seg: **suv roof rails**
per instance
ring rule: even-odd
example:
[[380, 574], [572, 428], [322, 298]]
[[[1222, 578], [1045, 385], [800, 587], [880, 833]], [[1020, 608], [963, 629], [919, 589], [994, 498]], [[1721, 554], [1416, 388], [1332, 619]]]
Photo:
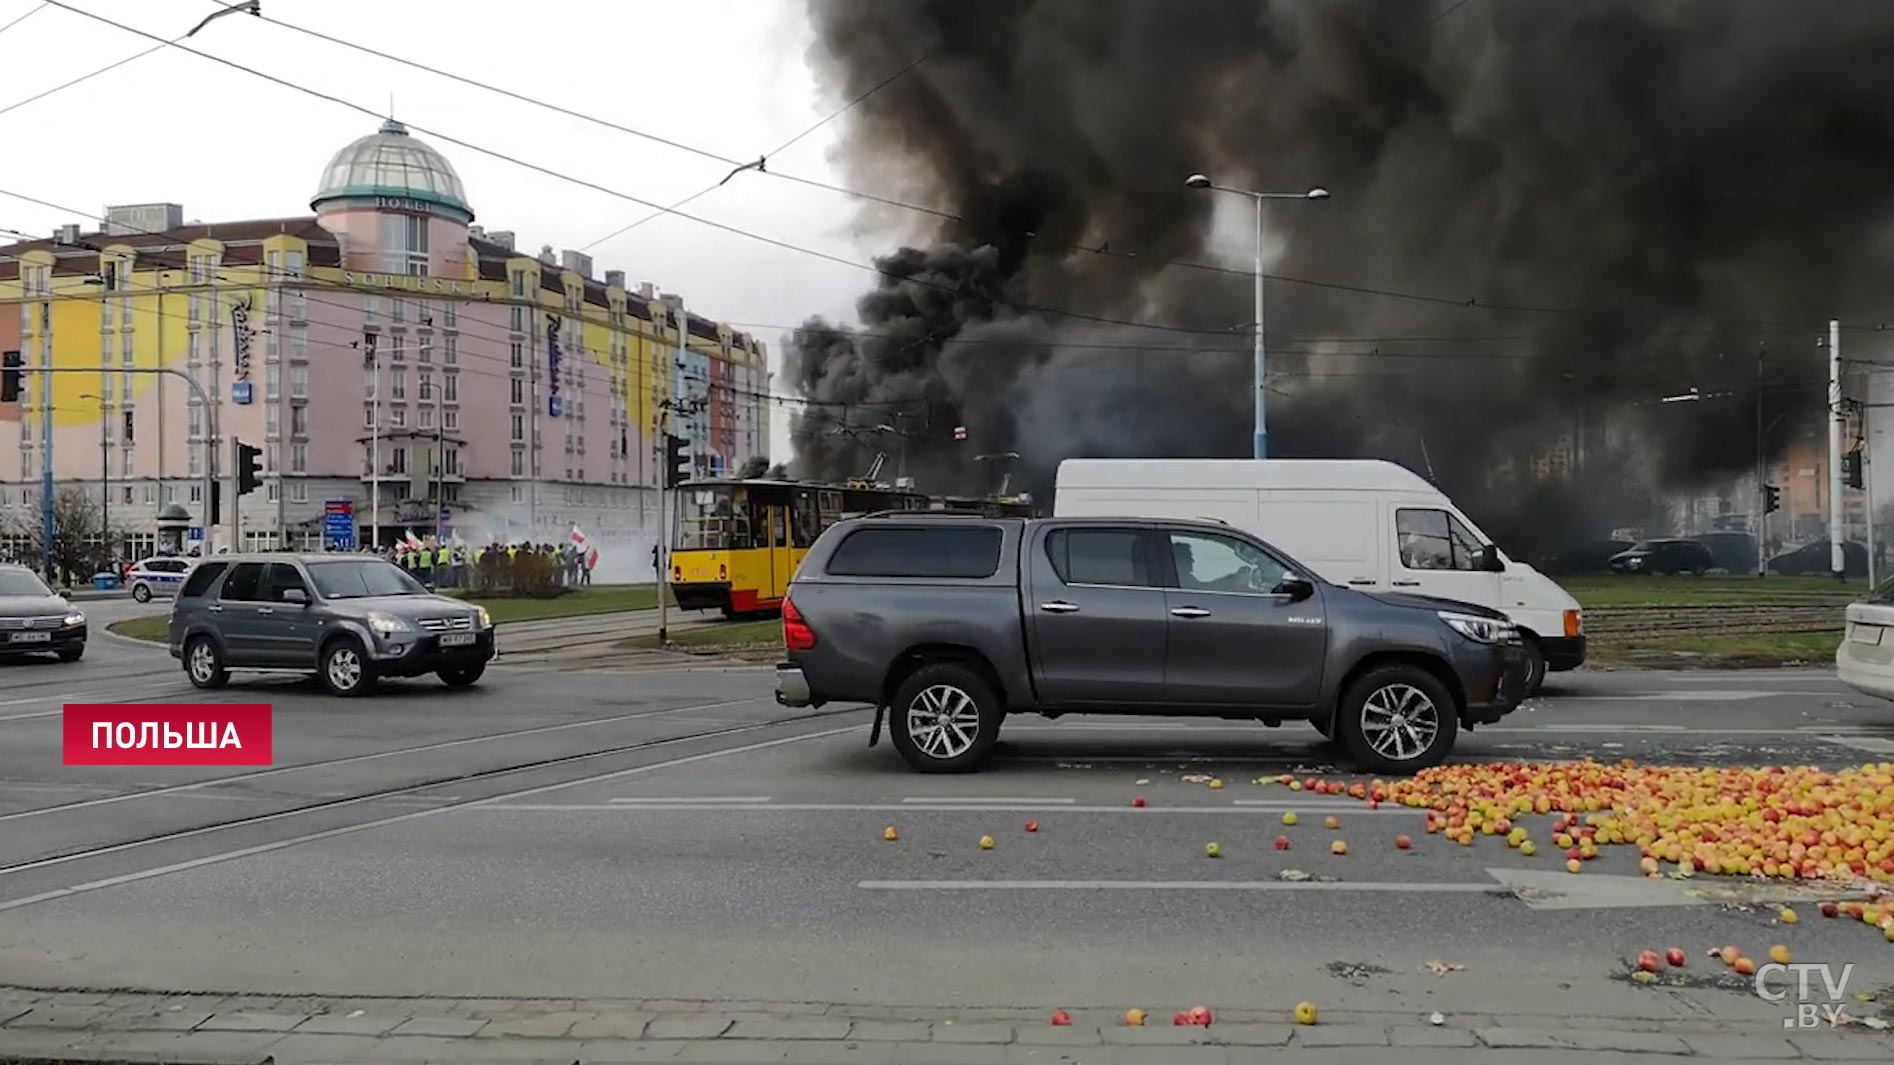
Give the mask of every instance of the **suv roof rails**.
[[910, 510], [892, 509], [870, 512], [858, 516], [864, 519], [874, 519], [894, 517], [938, 517], [987, 518], [991, 520], [1006, 520], [1002, 518], [990, 518], [976, 509], [928, 509]]
[[1198, 520], [1214, 523], [1228, 527], [1231, 523], [1224, 519], [1207, 516], [1199, 516]]

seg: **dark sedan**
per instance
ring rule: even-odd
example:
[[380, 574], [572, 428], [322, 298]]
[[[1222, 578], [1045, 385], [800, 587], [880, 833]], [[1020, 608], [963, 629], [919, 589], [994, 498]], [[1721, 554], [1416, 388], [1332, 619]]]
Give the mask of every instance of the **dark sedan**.
[[0, 657], [29, 653], [54, 653], [63, 661], [75, 661], [83, 655], [87, 637], [86, 618], [64, 598], [56, 594], [31, 570], [12, 564], [0, 564]]
[[1690, 540], [1676, 539], [1658, 539], [1639, 542], [1630, 549], [1613, 556], [1609, 561], [1613, 572], [1640, 574], [1669, 574], [1690, 573], [1700, 576], [1716, 565], [1714, 557], [1705, 545]]
[[[1826, 575], [1832, 572], [1830, 542], [1825, 539], [1810, 542], [1771, 558], [1768, 564], [1771, 571], [1784, 575]], [[1864, 544], [1850, 541], [1843, 543], [1844, 572], [1847, 577], [1865, 577], [1868, 570], [1868, 553]]]

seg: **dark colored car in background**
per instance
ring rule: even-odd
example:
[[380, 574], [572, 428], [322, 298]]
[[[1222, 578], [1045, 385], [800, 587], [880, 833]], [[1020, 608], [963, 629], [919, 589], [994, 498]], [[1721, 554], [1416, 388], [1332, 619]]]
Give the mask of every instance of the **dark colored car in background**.
[[1718, 531], [1698, 534], [1690, 538], [1710, 549], [1710, 557], [1716, 560], [1716, 568], [1728, 573], [1756, 573], [1756, 538], [1745, 532]]
[[1544, 572], [1557, 575], [1602, 574], [1610, 571], [1610, 558], [1633, 547], [1635, 541], [1620, 539], [1603, 539], [1583, 542], [1568, 548], [1547, 559], [1545, 565], [1538, 567]]
[[313, 673], [333, 695], [365, 695], [380, 677], [412, 677], [434, 672], [451, 688], [475, 684], [495, 654], [494, 630], [485, 608], [432, 593], [400, 568], [378, 558], [347, 554], [317, 555], [221, 555], [196, 565], [180, 590], [169, 619], [169, 653], [181, 660], [190, 682], [200, 688], [223, 688], [232, 669]]
[[[1827, 539], [1807, 543], [1771, 558], [1768, 563], [1769, 571], [1784, 575], [1826, 575], [1832, 573], [1831, 544]], [[1846, 540], [1843, 544], [1844, 575], [1848, 577], [1865, 577], [1868, 572], [1868, 553], [1866, 545]]]
[[1024, 712], [1203, 716], [1277, 724], [1308, 719], [1371, 773], [1407, 773], [1441, 763], [1451, 752], [1458, 729], [1499, 721], [1523, 699], [1530, 665], [1518, 629], [1502, 613], [1480, 606], [1412, 595], [1374, 595], [1322, 581], [1280, 550], [1221, 523], [1101, 517], [1023, 520], [903, 514], [845, 520], [823, 532], [797, 570], [781, 614], [788, 660], [778, 667], [777, 702], [790, 707], [857, 701], [878, 707], [873, 743], [887, 711], [895, 747], [913, 769], [925, 772], [971, 771], [990, 754], [1006, 715]]
[[1654, 539], [1641, 542], [1609, 559], [1612, 572], [1635, 574], [1676, 574], [1687, 573], [1701, 575], [1716, 566], [1716, 561], [1709, 548], [1698, 542], [1682, 539]]
[[86, 618], [69, 601], [53, 592], [35, 573], [23, 566], [0, 563], [0, 657], [29, 653], [55, 653], [61, 661], [73, 662], [83, 656], [87, 638]]

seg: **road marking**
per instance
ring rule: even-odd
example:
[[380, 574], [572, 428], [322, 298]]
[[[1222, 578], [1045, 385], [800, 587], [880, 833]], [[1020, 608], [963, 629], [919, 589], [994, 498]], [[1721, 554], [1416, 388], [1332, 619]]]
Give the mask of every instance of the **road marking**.
[[1692, 906], [1723, 903], [1744, 904], [1806, 900], [1811, 902], [1835, 895], [1835, 886], [1745, 879], [1711, 878], [1680, 880], [1658, 877], [1589, 874], [1580, 876], [1546, 870], [1490, 868], [1486, 872], [1532, 909], [1643, 908]]
[[0, 815], [0, 822], [191, 791], [298, 771], [346, 765], [479, 743], [595, 726], [698, 710], [711, 710], [767, 701], [759, 698], [697, 704], [538, 727], [530, 729], [466, 738], [322, 761], [277, 767], [184, 784], [140, 791]]
[[1086, 880], [865, 880], [857, 883], [857, 889], [881, 891], [1067, 891], [1093, 890], [1120, 891], [1326, 891], [1392, 893], [1469, 893], [1492, 894], [1505, 890], [1497, 884], [1457, 882], [1285, 881], [1270, 880], [1190, 881]]
[[[148, 688], [140, 688], [120, 691], [102, 692], [79, 692], [29, 697], [0, 701], [0, 706], [29, 705], [38, 703], [97, 702], [110, 702], [122, 700], [129, 696], [148, 695]], [[62, 715], [63, 708], [58, 710], [33, 712], [14, 715], [0, 716], [0, 722], [23, 720]]]
[[[859, 731], [866, 726], [853, 725], [697, 754], [549, 785], [543, 785], [491, 797], [420, 810], [234, 850], [0, 902], [0, 912], [108, 888], [350, 834], [499, 802], [503, 799], [528, 797], [571, 787], [593, 784], [728, 756]], [[155, 840], [136, 842], [16, 867], [3, 872], [12, 872], [144, 845]], [[702, 735], [655, 742], [674, 743], [707, 738]], [[768, 723], [744, 727], [744, 731], [772, 726]], [[163, 841], [175, 840], [181, 836], [168, 836]]]
[[696, 797], [624, 797], [610, 799], [611, 803], [634, 805], [690, 803], [715, 804], [762, 804], [770, 802], [770, 797], [732, 797], [698, 796]]
[[1073, 798], [1029, 797], [907, 797], [900, 800], [905, 804], [1060, 804], [1074, 804], [1078, 801]]
[[1556, 697], [1561, 701], [1607, 702], [1661, 702], [1670, 703], [1744, 701], [1782, 696], [1805, 695], [1833, 695], [1831, 692], [1761, 691], [1752, 690], [1709, 690], [1621, 695], [1589, 695], [1573, 694]]
[[[1163, 814], [1273, 814], [1281, 811], [1340, 810], [1344, 807], [1310, 803], [1300, 804], [1286, 802], [1276, 805], [1149, 805], [1137, 808], [1126, 805], [1063, 805], [1057, 802], [1022, 800], [982, 803], [752, 803], [688, 801], [628, 803], [614, 801], [604, 803], [536, 804], [494, 804], [486, 809], [528, 812], [614, 812], [618, 813], [677, 812], [882, 812], [894, 811], [975, 812], [1028, 812], [1050, 810], [1077, 813], [1101, 813], [1132, 816]], [[1349, 811], [1353, 814], [1376, 815], [1406, 815], [1418, 818], [1422, 811], [1394, 805], [1370, 811], [1364, 803]]]

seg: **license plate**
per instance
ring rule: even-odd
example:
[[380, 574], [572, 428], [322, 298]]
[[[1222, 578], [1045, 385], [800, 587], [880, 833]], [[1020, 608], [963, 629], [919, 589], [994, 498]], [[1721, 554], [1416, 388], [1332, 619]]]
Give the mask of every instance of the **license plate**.
[[465, 646], [473, 644], [476, 638], [474, 633], [451, 633], [440, 636], [439, 641], [440, 645], [444, 647]]
[[1849, 629], [1849, 640], [1854, 643], [1870, 645], [1877, 645], [1881, 643], [1884, 630], [1883, 626], [1856, 624]]
[[46, 643], [51, 641], [51, 634], [44, 632], [15, 632], [10, 635], [10, 643]]

